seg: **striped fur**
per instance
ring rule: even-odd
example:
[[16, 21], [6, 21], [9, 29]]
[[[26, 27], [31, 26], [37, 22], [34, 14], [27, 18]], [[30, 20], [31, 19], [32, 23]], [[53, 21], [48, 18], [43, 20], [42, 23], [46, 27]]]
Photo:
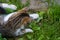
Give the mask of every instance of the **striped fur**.
[[[4, 26], [3, 26], [4, 28], [7, 32], [4, 32], [8, 34], [5, 34], [5, 36], [9, 37], [8, 36], [16, 36], [16, 34], [15, 33], [18, 32], [24, 34], [24, 33], [22, 33], [22, 31], [19, 30], [22, 29], [23, 26], [24, 26], [24, 28], [23, 29], [25, 29], [25, 27], [27, 25], [27, 23], [29, 23], [31, 20], [30, 16], [28, 15], [26, 8], [23, 8], [22, 10], [17, 11], [17, 12], [9, 17], [9, 19], [7, 20], [7, 22], [5, 22]], [[20, 34], [17, 35], [18, 37]], [[24, 25], [22, 26], [22, 25]], [[19, 31], [20, 31], [20, 32]]]

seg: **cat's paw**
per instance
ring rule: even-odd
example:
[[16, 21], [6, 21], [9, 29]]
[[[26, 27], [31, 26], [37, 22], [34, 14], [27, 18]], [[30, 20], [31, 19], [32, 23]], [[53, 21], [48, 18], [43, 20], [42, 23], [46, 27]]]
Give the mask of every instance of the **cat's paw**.
[[34, 13], [35, 14], [29, 14], [29, 15], [32, 19], [36, 19], [39, 18], [39, 15]]

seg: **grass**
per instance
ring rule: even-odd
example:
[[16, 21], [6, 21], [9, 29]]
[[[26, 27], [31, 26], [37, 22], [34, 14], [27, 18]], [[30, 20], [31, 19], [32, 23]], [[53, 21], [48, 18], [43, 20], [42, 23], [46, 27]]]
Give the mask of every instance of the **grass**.
[[[41, 16], [40, 17], [44, 18], [40, 20], [39, 19], [35, 20], [31, 23], [30, 23], [29, 27], [33, 29], [34, 32], [31, 34], [26, 34], [24, 39], [24, 36], [23, 35], [22, 40], [60, 40], [60, 14], [59, 16], [60, 12], [59, 6], [54, 6], [51, 8], [49, 8], [47, 12], [39, 12], [37, 13]], [[54, 7], [55, 7], [55, 8], [54, 9]], [[41, 15], [41, 13], [42, 13], [42, 14]]]
[[[19, 38], [19, 40], [60, 40], [60, 6], [58, 5], [53, 5], [50, 7], [49, 8], [47, 12], [42, 12], [44, 11], [40, 12], [36, 12], [41, 16], [36, 20], [32, 21], [28, 26], [32, 29], [33, 29], [34, 32], [32, 33], [28, 33]], [[0, 37], [0, 40], [4, 39], [1, 37]], [[17, 7], [20, 8], [20, 7], [21, 6]], [[17, 4], [18, 4], [18, 3], [17, 2]], [[22, 6], [22, 8], [23, 8], [23, 7]], [[40, 19], [41, 18], [43, 19]]]

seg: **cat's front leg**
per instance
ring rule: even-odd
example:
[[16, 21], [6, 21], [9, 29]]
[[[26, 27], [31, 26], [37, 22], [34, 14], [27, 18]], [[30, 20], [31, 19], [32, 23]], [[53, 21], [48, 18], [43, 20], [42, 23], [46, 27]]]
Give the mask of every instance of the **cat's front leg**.
[[23, 25], [15, 31], [15, 35], [17, 36], [22, 35], [26, 33], [33, 32], [33, 30], [29, 28], [25, 28]]

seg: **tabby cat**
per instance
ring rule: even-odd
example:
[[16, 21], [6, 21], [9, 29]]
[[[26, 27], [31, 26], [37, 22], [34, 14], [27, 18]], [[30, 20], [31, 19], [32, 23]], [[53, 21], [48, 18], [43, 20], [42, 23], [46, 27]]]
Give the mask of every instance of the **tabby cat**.
[[[29, 32], [33, 32], [33, 30], [28, 27], [27, 28], [28, 23], [30, 23], [33, 19], [37, 19], [39, 17], [38, 14], [29, 14], [27, 13], [29, 9], [28, 8], [24, 8], [21, 10], [19, 10], [16, 12], [11, 13], [6, 16], [2, 15], [4, 16], [0, 15], [0, 32], [2, 35], [2, 37], [4, 37], [8, 39], [9, 40], [17, 40], [16, 37], [19, 36], [23, 35], [24, 34]], [[4, 10], [5, 9], [1, 10], [4, 11]], [[14, 39], [11, 39], [12, 38]]]
[[32, 21], [30, 20], [32, 20], [27, 12], [27, 10], [28, 9], [24, 8], [23, 9], [13, 13], [9, 14], [5, 17], [4, 16], [4, 21], [2, 25], [0, 27], [0, 33], [2, 33], [2, 36], [7, 38], [8, 37], [14, 37], [22, 35], [28, 32], [33, 32], [32, 29], [26, 28], [26, 25]]

